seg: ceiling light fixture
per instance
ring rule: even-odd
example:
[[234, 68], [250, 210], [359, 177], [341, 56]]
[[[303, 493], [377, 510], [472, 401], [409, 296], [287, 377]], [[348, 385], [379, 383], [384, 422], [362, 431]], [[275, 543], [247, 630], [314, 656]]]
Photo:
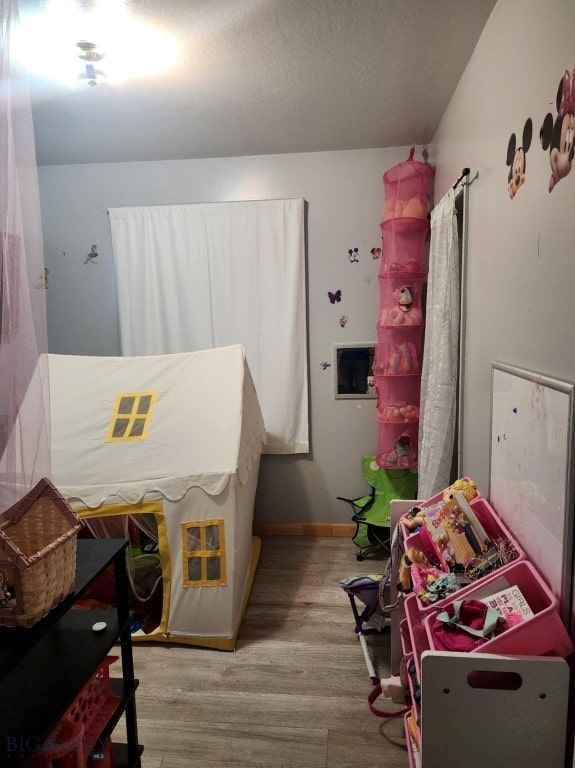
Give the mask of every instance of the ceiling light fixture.
[[89, 85], [93, 87], [97, 85], [97, 75], [103, 76], [104, 72], [100, 69], [96, 69], [94, 65], [103, 59], [104, 55], [97, 52], [95, 44], [84, 40], [81, 40], [75, 45], [83, 51], [78, 57], [85, 62], [85, 75], [83, 72], [79, 77], [82, 79], [87, 79]]
[[[101, 56], [105, 51], [105, 83], [116, 86], [131, 80], [161, 76], [175, 66], [179, 49], [178, 41], [160, 25], [154, 26], [144, 22], [134, 10], [135, 0], [27, 0], [23, 5], [34, 7], [22, 13], [18, 52], [19, 58], [30, 74], [44, 81], [75, 87], [86, 80], [100, 83], [99, 59], [90, 59], [92, 55]], [[82, 79], [78, 78], [78, 53], [83, 56]], [[95, 78], [85, 71], [85, 65], [93, 66]]]

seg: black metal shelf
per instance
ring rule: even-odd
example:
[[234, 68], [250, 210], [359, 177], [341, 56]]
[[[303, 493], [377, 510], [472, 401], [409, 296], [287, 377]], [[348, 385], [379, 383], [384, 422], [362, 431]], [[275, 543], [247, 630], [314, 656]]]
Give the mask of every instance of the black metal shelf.
[[140, 757], [143, 751], [143, 747], [139, 745], [137, 747], [137, 757], [131, 756], [128, 745], [123, 743], [113, 743], [115, 762], [115, 768], [139, 768], [140, 762]]
[[[118, 707], [105, 728], [103, 736], [109, 735], [122, 716], [126, 715], [126, 727], [129, 745], [129, 762], [123, 764], [135, 768], [139, 766], [141, 749], [138, 745], [134, 694], [138, 683], [134, 678], [127, 594], [127, 580], [125, 566], [125, 549], [128, 543], [123, 540], [78, 540], [77, 569], [74, 592], [33, 628], [1, 628], [0, 633], [0, 765], [13, 768], [25, 765], [56, 726], [116, 642], [120, 639], [123, 677], [113, 681], [113, 692], [121, 696]], [[100, 574], [111, 564], [115, 565], [116, 610], [92, 610], [74, 609], [74, 603]], [[106, 622], [106, 629], [95, 633], [91, 628], [98, 622]]]

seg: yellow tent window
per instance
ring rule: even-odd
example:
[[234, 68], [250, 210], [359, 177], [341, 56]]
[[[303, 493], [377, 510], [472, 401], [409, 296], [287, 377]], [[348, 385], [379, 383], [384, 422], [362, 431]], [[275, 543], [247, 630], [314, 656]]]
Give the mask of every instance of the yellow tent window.
[[116, 396], [114, 407], [106, 439], [107, 442], [117, 442], [141, 440], [146, 439], [157, 394], [154, 390], [149, 392], [121, 393]]
[[212, 586], [227, 585], [226, 570], [224, 519], [211, 520], [185, 523], [181, 524], [182, 538], [182, 566], [183, 584], [187, 587]]

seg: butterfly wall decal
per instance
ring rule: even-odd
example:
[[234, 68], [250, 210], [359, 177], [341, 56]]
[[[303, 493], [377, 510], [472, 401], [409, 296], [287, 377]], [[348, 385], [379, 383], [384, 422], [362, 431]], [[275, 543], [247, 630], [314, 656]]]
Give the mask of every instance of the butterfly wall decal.
[[342, 293], [339, 289], [334, 292], [333, 293], [329, 291], [328, 292], [328, 296], [331, 303], [332, 304], [334, 304], [341, 301]]
[[322, 370], [326, 370], [329, 367], [331, 367], [331, 363], [325, 361], [320, 363], [320, 366]]

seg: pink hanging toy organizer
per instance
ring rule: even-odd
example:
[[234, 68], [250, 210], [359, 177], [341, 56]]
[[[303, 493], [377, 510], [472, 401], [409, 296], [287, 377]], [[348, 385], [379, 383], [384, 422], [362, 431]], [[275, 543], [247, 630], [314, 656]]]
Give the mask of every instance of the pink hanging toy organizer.
[[378, 441], [376, 461], [382, 469], [397, 469], [417, 466], [423, 325], [422, 292], [426, 275], [425, 244], [429, 228], [427, 213], [428, 187], [434, 171], [429, 165], [413, 159], [414, 151], [412, 147], [408, 160], [395, 166], [384, 174], [385, 200], [382, 223], [382, 258], [379, 271], [380, 307], [377, 329], [377, 347], [373, 369], [377, 396]]

